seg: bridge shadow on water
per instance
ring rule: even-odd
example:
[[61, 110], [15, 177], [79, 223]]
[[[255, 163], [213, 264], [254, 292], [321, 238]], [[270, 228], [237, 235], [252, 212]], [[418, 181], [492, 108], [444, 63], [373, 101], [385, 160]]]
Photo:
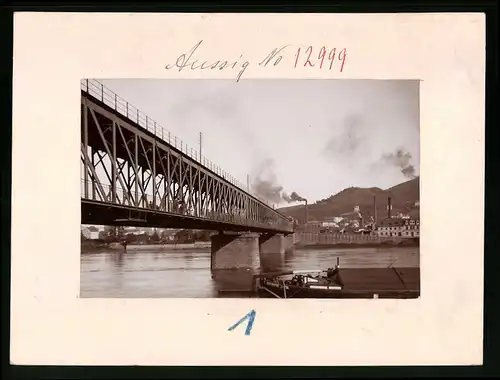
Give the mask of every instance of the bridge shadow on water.
[[291, 248], [283, 254], [278, 253], [274, 254], [269, 253], [265, 255], [260, 255], [259, 260], [259, 267], [252, 270], [245, 269], [217, 270], [212, 270], [212, 279], [214, 282], [218, 298], [254, 298], [258, 297], [255, 287], [258, 274], [282, 271], [286, 269], [285, 254], [288, 259], [293, 258], [294, 248]]

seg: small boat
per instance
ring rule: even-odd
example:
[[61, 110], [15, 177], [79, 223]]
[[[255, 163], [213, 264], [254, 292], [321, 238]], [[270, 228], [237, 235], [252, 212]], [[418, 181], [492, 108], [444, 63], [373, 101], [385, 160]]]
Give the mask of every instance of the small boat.
[[342, 290], [342, 285], [336, 282], [335, 274], [334, 270], [330, 269], [326, 271], [320, 270], [302, 270], [260, 275], [258, 287], [259, 293], [264, 296], [269, 294], [277, 298], [337, 298]]

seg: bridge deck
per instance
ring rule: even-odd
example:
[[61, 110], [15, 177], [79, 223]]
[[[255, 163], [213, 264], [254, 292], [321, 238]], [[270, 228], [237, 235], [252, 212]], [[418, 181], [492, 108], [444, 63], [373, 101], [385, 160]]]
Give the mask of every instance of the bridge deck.
[[100, 96], [86, 80], [82, 86], [82, 215], [82, 223], [144, 225], [162, 227], [209, 229], [226, 229], [236, 231], [271, 231], [289, 233], [293, 231], [293, 226], [289, 219], [243, 189], [240, 183], [212, 163], [186, 147], [184, 143], [163, 130], [159, 125], [99, 84]]

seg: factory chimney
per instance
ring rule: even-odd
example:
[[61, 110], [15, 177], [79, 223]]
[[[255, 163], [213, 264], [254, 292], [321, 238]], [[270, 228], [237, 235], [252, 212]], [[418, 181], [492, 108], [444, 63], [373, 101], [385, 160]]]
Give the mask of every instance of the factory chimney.
[[308, 218], [308, 203], [307, 199], [304, 199], [305, 203], [305, 223], [307, 226]]
[[376, 200], [376, 196], [374, 196], [373, 210], [374, 220], [374, 225], [376, 225], [377, 221], [377, 209]]
[[388, 197], [388, 207], [387, 205], [388, 213], [388, 217], [390, 220], [391, 216], [391, 211], [392, 207], [391, 202], [391, 197]]

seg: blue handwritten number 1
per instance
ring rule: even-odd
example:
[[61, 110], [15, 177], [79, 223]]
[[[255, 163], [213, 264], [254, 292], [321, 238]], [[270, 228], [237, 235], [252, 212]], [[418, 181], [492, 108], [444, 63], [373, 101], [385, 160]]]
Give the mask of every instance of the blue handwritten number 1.
[[250, 335], [251, 329], [252, 329], [256, 313], [255, 310], [252, 310], [248, 313], [236, 323], [228, 329], [228, 331], [232, 331], [233, 330], [237, 327], [243, 322], [248, 319], [249, 320], [247, 326], [245, 333], [245, 335]]

